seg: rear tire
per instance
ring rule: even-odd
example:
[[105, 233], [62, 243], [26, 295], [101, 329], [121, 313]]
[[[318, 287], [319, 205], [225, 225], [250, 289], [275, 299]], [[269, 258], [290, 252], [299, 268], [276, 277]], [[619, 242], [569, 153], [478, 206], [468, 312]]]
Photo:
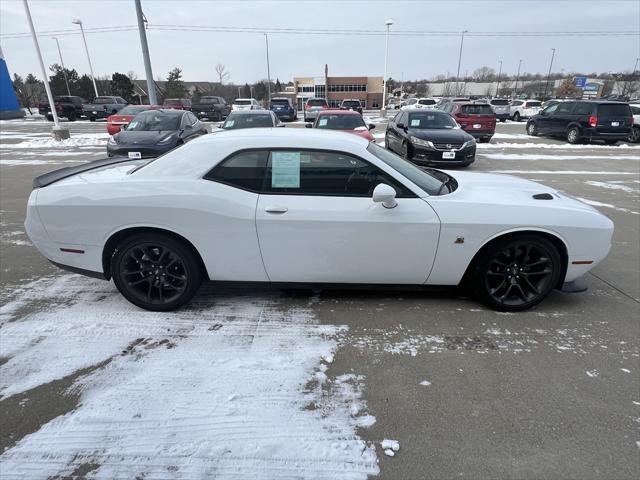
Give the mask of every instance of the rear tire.
[[199, 260], [191, 249], [182, 242], [166, 235], [151, 233], [136, 234], [122, 241], [116, 249], [111, 259], [111, 271], [114, 282], [119, 291], [127, 300], [141, 308], [152, 311], [168, 311], [176, 309], [191, 300], [203, 281], [203, 273]]
[[640, 127], [635, 125], [632, 129], [628, 138], [628, 141], [632, 143], [636, 143], [640, 142]]
[[72, 122], [76, 120], [76, 115], [73, 113], [69, 113], [67, 117], [68, 121]]
[[479, 300], [490, 308], [501, 311], [521, 311], [530, 308], [544, 300], [557, 285], [562, 269], [561, 257], [555, 246], [545, 238], [529, 234], [516, 237], [512, 236], [497, 241], [482, 252], [482, 257], [478, 259], [473, 270], [472, 287]]
[[534, 123], [536, 122], [529, 122], [526, 127], [527, 134], [530, 136], [538, 136], [538, 134], [537, 125]]
[[519, 122], [521, 119], [521, 117], [519, 112], [515, 112], [512, 119], [514, 120], [512, 121]]
[[578, 128], [576, 127], [571, 127], [567, 132], [566, 136], [567, 142], [571, 144], [575, 144], [579, 143], [581, 139], [580, 136], [580, 132]]

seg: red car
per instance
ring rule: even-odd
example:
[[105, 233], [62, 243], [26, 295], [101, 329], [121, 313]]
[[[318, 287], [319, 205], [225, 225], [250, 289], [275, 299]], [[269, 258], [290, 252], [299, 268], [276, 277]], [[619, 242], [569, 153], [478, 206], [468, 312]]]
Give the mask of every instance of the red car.
[[128, 105], [122, 109], [116, 114], [107, 117], [107, 132], [111, 135], [113, 135], [120, 132], [123, 127], [129, 124], [134, 117], [139, 113], [148, 110], [155, 110], [161, 108], [161, 107], [153, 105]]
[[370, 141], [375, 140], [370, 131], [376, 128], [374, 124], [366, 125], [362, 117], [357, 111], [343, 110], [325, 110], [319, 112], [313, 124], [309, 123], [305, 124], [307, 128], [316, 128], [323, 129], [342, 130], [362, 137]]
[[463, 130], [470, 134], [480, 142], [489, 142], [494, 134], [496, 126], [496, 117], [495, 113], [490, 105], [485, 103], [462, 102], [460, 103], [448, 103], [443, 110], [448, 113], [459, 123]]
[[187, 99], [165, 99], [162, 107], [165, 108], [170, 109], [187, 110], [192, 111], [192, 104], [191, 100]]

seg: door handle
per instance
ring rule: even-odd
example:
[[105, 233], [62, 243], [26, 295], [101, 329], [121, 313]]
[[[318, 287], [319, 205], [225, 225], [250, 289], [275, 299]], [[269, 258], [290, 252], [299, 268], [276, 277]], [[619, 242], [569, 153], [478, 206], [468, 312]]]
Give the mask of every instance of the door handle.
[[289, 208], [282, 206], [266, 206], [264, 210], [268, 213], [275, 214], [283, 214], [287, 212]]

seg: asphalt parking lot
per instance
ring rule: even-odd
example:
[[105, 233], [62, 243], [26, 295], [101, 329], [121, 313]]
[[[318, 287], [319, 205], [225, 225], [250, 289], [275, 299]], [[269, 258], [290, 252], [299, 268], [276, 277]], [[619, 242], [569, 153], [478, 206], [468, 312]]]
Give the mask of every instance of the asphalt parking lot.
[[[104, 157], [107, 138], [104, 123], [69, 122], [72, 138], [60, 147], [50, 139], [48, 121], [1, 121], [0, 126], [0, 302], [0, 478], [7, 478], [178, 478], [320, 478], [343, 471], [343, 478], [422, 479], [631, 479], [640, 478], [640, 146], [569, 145], [561, 141], [526, 136], [523, 123], [499, 124], [491, 144], [481, 144], [472, 171], [499, 172], [534, 180], [581, 198], [610, 217], [616, 226], [611, 254], [587, 278], [591, 289], [581, 294], [554, 293], [537, 308], [516, 315], [493, 312], [454, 291], [439, 293], [328, 291], [216, 291], [205, 285], [193, 304], [177, 313], [163, 314], [140, 311], [121, 298], [112, 283], [71, 275], [52, 266], [34, 249], [24, 232], [25, 208], [33, 177], [54, 169]], [[383, 139], [384, 123], [372, 113], [378, 143]], [[385, 439], [398, 441], [399, 450], [382, 448]], [[286, 128], [303, 127], [300, 121]]]

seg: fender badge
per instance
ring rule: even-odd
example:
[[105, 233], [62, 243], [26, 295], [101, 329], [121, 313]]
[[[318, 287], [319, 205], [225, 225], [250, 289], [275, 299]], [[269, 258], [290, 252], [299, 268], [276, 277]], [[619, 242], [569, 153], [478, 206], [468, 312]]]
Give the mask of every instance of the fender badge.
[[464, 241], [464, 237], [458, 236], [454, 242], [456, 244], [463, 244], [465, 240]]

